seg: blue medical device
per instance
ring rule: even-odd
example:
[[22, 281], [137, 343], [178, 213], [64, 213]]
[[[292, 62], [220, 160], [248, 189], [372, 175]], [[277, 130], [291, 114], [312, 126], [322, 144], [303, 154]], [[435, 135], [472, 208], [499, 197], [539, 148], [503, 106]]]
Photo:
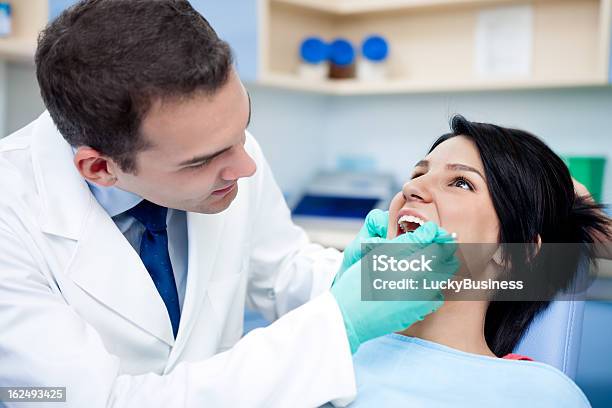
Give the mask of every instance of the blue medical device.
[[389, 174], [366, 172], [342, 171], [324, 171], [315, 176], [313, 180], [299, 196], [292, 207], [293, 221], [304, 228], [312, 240], [322, 244], [336, 247], [341, 249], [352, 240], [362, 226], [365, 216], [373, 209], [378, 208], [386, 210], [391, 199], [397, 190], [394, 177]]

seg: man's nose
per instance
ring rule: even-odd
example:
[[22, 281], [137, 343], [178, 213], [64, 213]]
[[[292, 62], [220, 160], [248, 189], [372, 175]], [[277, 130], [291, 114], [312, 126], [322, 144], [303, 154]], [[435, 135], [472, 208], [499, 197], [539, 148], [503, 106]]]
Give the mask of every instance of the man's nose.
[[221, 172], [221, 179], [230, 181], [240, 179], [238, 178], [250, 177], [256, 172], [257, 167], [255, 162], [246, 151], [243, 146], [237, 146], [234, 156], [231, 159], [231, 164]]

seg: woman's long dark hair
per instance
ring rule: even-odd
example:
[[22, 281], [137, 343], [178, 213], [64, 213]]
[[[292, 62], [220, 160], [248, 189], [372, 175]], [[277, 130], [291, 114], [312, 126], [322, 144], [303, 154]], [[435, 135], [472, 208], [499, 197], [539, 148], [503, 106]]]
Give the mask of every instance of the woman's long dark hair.
[[[500, 230], [498, 239], [499, 243], [533, 243], [539, 234], [543, 243], [596, 243], [596, 237], [610, 237], [608, 226], [610, 221], [603, 213], [602, 206], [575, 194], [571, 176], [564, 162], [543, 142], [535, 136], [524, 131], [488, 124], [471, 122], [458, 115], [451, 119], [451, 133], [441, 136], [431, 147], [430, 152], [443, 142], [453, 137], [462, 135], [471, 139], [477, 147], [484, 166], [486, 180], [494, 208], [499, 219]], [[492, 300], [486, 312], [485, 327], [485, 337], [488, 345], [496, 356], [501, 357], [513, 351], [535, 317], [549, 306], [550, 301], [504, 301]], [[570, 284], [578, 267], [578, 258], [574, 265], [566, 265], [569, 272], [556, 290], [561, 290]], [[587, 253], [586, 257], [592, 262], [593, 253]], [[503, 259], [513, 264], [515, 259]]]

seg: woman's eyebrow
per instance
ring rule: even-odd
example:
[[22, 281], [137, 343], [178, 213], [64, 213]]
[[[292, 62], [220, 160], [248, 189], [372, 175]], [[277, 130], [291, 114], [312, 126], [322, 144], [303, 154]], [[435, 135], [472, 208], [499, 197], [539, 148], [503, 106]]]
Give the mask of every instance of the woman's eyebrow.
[[[453, 164], [448, 164], [446, 167], [448, 170], [473, 172], [479, 175], [482, 179], [486, 181], [485, 177], [484, 177], [480, 171], [470, 166], [464, 164], [456, 163], [451, 163]], [[427, 160], [420, 160], [420, 161], [416, 163], [415, 167], [423, 167], [428, 168], [429, 166], [429, 161]]]
[[429, 161], [427, 160], [421, 160], [415, 164], [415, 167], [426, 167], [426, 169], [429, 165]]
[[448, 170], [463, 171], [473, 172], [477, 174], [484, 180], [486, 179], [484, 177], [480, 171], [470, 166], [464, 164], [454, 163], [452, 164], [448, 164], [446, 167]]

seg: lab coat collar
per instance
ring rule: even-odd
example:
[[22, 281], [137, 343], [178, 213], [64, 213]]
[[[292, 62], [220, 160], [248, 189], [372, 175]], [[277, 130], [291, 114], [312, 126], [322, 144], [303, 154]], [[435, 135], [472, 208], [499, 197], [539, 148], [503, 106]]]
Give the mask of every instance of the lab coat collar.
[[82, 222], [88, 210], [91, 206], [93, 198], [84, 180], [74, 166], [70, 146], [63, 138], [46, 110], [36, 121], [33, 129], [32, 152], [32, 163], [36, 184], [41, 200], [42, 209], [39, 215], [39, 223], [43, 232], [68, 238], [74, 240], [78, 239], [82, 226]]
[[42, 203], [42, 209], [39, 220], [43, 232], [77, 241], [74, 257], [66, 272], [75, 283], [92, 296], [133, 323], [171, 346], [175, 343], [165, 305], [139, 256], [119, 230], [106, 212], [97, 202], [73, 163], [73, 153], [69, 144], [64, 140], [46, 111], [38, 119], [34, 127], [32, 145], [32, 159], [36, 183]]

